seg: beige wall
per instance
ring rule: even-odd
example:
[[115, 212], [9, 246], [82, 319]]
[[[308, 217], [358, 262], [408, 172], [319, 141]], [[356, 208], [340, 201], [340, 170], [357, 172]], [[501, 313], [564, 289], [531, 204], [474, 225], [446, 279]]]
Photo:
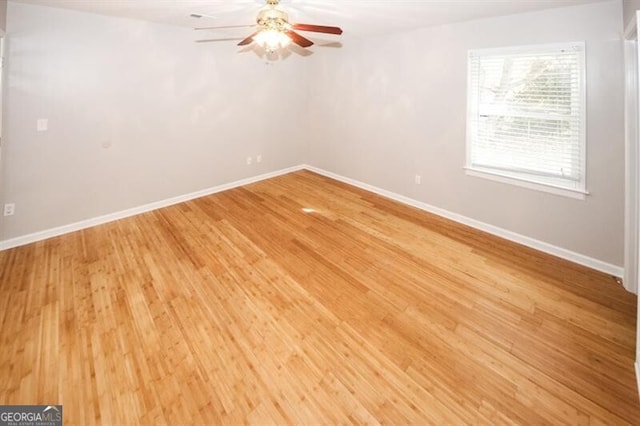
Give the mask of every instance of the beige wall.
[[0, 0], [0, 30], [7, 32], [6, 31], [6, 27], [7, 19], [6, 21], [7, 13], [7, 9], [8, 1], [6, 0]]
[[624, 28], [626, 28], [630, 22], [635, 16], [635, 12], [640, 9], [640, 0], [623, 0], [623, 16]]
[[[6, 24], [7, 4], [8, 6], [7, 0], [0, 0], [0, 32], [6, 32]], [[4, 113], [4, 104], [3, 87], [0, 91], [0, 102], [2, 102], [2, 106], [0, 106], [0, 133], [2, 133], [2, 137], [4, 138], [4, 133], [1, 129], [2, 129], [2, 121]], [[3, 169], [3, 165], [2, 144], [0, 144], [0, 178], [1, 180], [3, 175], [2, 171]], [[4, 204], [4, 188], [0, 179], [0, 207]], [[4, 218], [2, 214], [0, 214], [0, 242], [2, 239], [2, 233]], [[2, 84], [4, 87], [4, 83], [6, 80], [6, 78], [3, 74], [2, 79], [3, 80]]]
[[[314, 113], [308, 159], [315, 166], [425, 203], [450, 212], [618, 266], [623, 264], [624, 206], [624, 143], [622, 17], [620, 1], [613, 1], [458, 24], [345, 43], [342, 50], [313, 57], [315, 73], [312, 86], [311, 109]], [[582, 201], [469, 176], [464, 173], [465, 155], [467, 52], [471, 49], [562, 42], [585, 41], [587, 53], [587, 184], [590, 195]], [[414, 174], [422, 175], [422, 185], [414, 185]]]
[[[4, 218], [0, 240], [5, 240], [178, 196], [302, 163], [301, 126], [296, 118], [306, 106], [307, 93], [299, 88], [307, 86], [305, 60], [295, 56], [268, 66], [252, 52], [239, 54], [234, 43], [196, 43], [194, 30], [10, 2], [8, 10], [9, 19], [8, 86], [6, 92], [4, 164], [1, 180], [5, 203], [16, 203], [16, 215]], [[42, 118], [49, 119], [49, 131], [40, 133], [36, 131], [36, 121]], [[246, 156], [253, 156], [254, 164], [246, 166]], [[254, 163], [257, 154], [262, 154], [263, 163]]]
[[[5, 165], [2, 176], [4, 202], [16, 202], [16, 215], [4, 220], [0, 239], [10, 239], [306, 162], [333, 172], [404, 195], [448, 211], [621, 267], [623, 258], [624, 148], [621, 26], [622, 14], [619, 0], [561, 9], [476, 21], [363, 40], [344, 38], [342, 49], [323, 49], [321, 55], [290, 59], [266, 67], [254, 54], [238, 54], [232, 44], [194, 44], [191, 30], [9, 2], [9, 85], [7, 93]], [[586, 40], [588, 64], [588, 197], [584, 202], [468, 176], [464, 173], [466, 110], [466, 57], [468, 49], [579, 40]], [[262, 154], [265, 160], [261, 165], [245, 166], [245, 156]], [[49, 118], [49, 132], [36, 133], [36, 119]], [[421, 173], [423, 184], [414, 186], [413, 175]]]

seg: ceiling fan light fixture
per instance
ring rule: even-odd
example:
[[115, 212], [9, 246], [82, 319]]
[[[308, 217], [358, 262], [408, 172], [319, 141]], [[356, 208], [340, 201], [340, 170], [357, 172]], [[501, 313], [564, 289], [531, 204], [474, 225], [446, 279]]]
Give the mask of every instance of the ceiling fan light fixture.
[[283, 48], [289, 45], [291, 41], [287, 34], [286, 34], [281, 31], [273, 29], [266, 29], [261, 31], [254, 37], [254, 41], [268, 52], [273, 52], [281, 48]]
[[297, 31], [311, 32], [338, 35], [342, 35], [342, 29], [338, 27], [298, 23], [290, 24], [288, 15], [279, 5], [280, 0], [265, 0], [266, 5], [259, 10], [257, 16], [255, 24], [242, 26], [224, 26], [195, 28], [199, 30], [220, 29], [225, 28], [258, 27], [255, 32], [239, 42], [238, 46], [247, 46], [255, 42], [255, 43], [263, 48], [266, 52], [271, 53], [288, 46], [292, 43], [302, 48], [308, 48], [314, 44], [312, 41], [299, 34]]

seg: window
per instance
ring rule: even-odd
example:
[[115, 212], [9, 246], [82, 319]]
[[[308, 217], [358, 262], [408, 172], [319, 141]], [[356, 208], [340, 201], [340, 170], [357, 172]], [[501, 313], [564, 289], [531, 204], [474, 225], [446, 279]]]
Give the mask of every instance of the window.
[[468, 88], [467, 168], [469, 174], [491, 178], [568, 195], [585, 194], [585, 53], [584, 43], [568, 44], [469, 51]]

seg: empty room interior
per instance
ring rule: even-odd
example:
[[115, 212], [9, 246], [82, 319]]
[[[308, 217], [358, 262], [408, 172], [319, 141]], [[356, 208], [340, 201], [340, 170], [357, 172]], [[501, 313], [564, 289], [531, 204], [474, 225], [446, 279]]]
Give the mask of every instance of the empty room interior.
[[438, 1], [238, 0], [0, 0], [1, 71], [0, 218], [0, 425], [27, 418], [26, 409], [68, 424], [572, 424], [640, 425], [638, 315], [640, 187], [638, 40], [640, 0], [472, 0]]

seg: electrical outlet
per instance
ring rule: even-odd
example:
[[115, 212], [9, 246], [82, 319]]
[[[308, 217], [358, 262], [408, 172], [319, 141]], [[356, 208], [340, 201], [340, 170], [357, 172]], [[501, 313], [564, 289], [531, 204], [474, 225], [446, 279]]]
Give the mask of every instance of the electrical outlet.
[[9, 203], [4, 205], [4, 216], [11, 216], [15, 214], [15, 204], [13, 203]]
[[256, 160], [257, 163], [261, 163], [262, 161], [262, 155], [258, 154], [260, 155], [257, 155]]
[[252, 163], [252, 157], [247, 157], [246, 162], [247, 165], [251, 165]]
[[38, 119], [37, 122], [37, 131], [39, 132], [43, 132], [48, 130], [48, 119]]
[[421, 175], [415, 175], [415, 183], [416, 185], [420, 185], [421, 183]]

